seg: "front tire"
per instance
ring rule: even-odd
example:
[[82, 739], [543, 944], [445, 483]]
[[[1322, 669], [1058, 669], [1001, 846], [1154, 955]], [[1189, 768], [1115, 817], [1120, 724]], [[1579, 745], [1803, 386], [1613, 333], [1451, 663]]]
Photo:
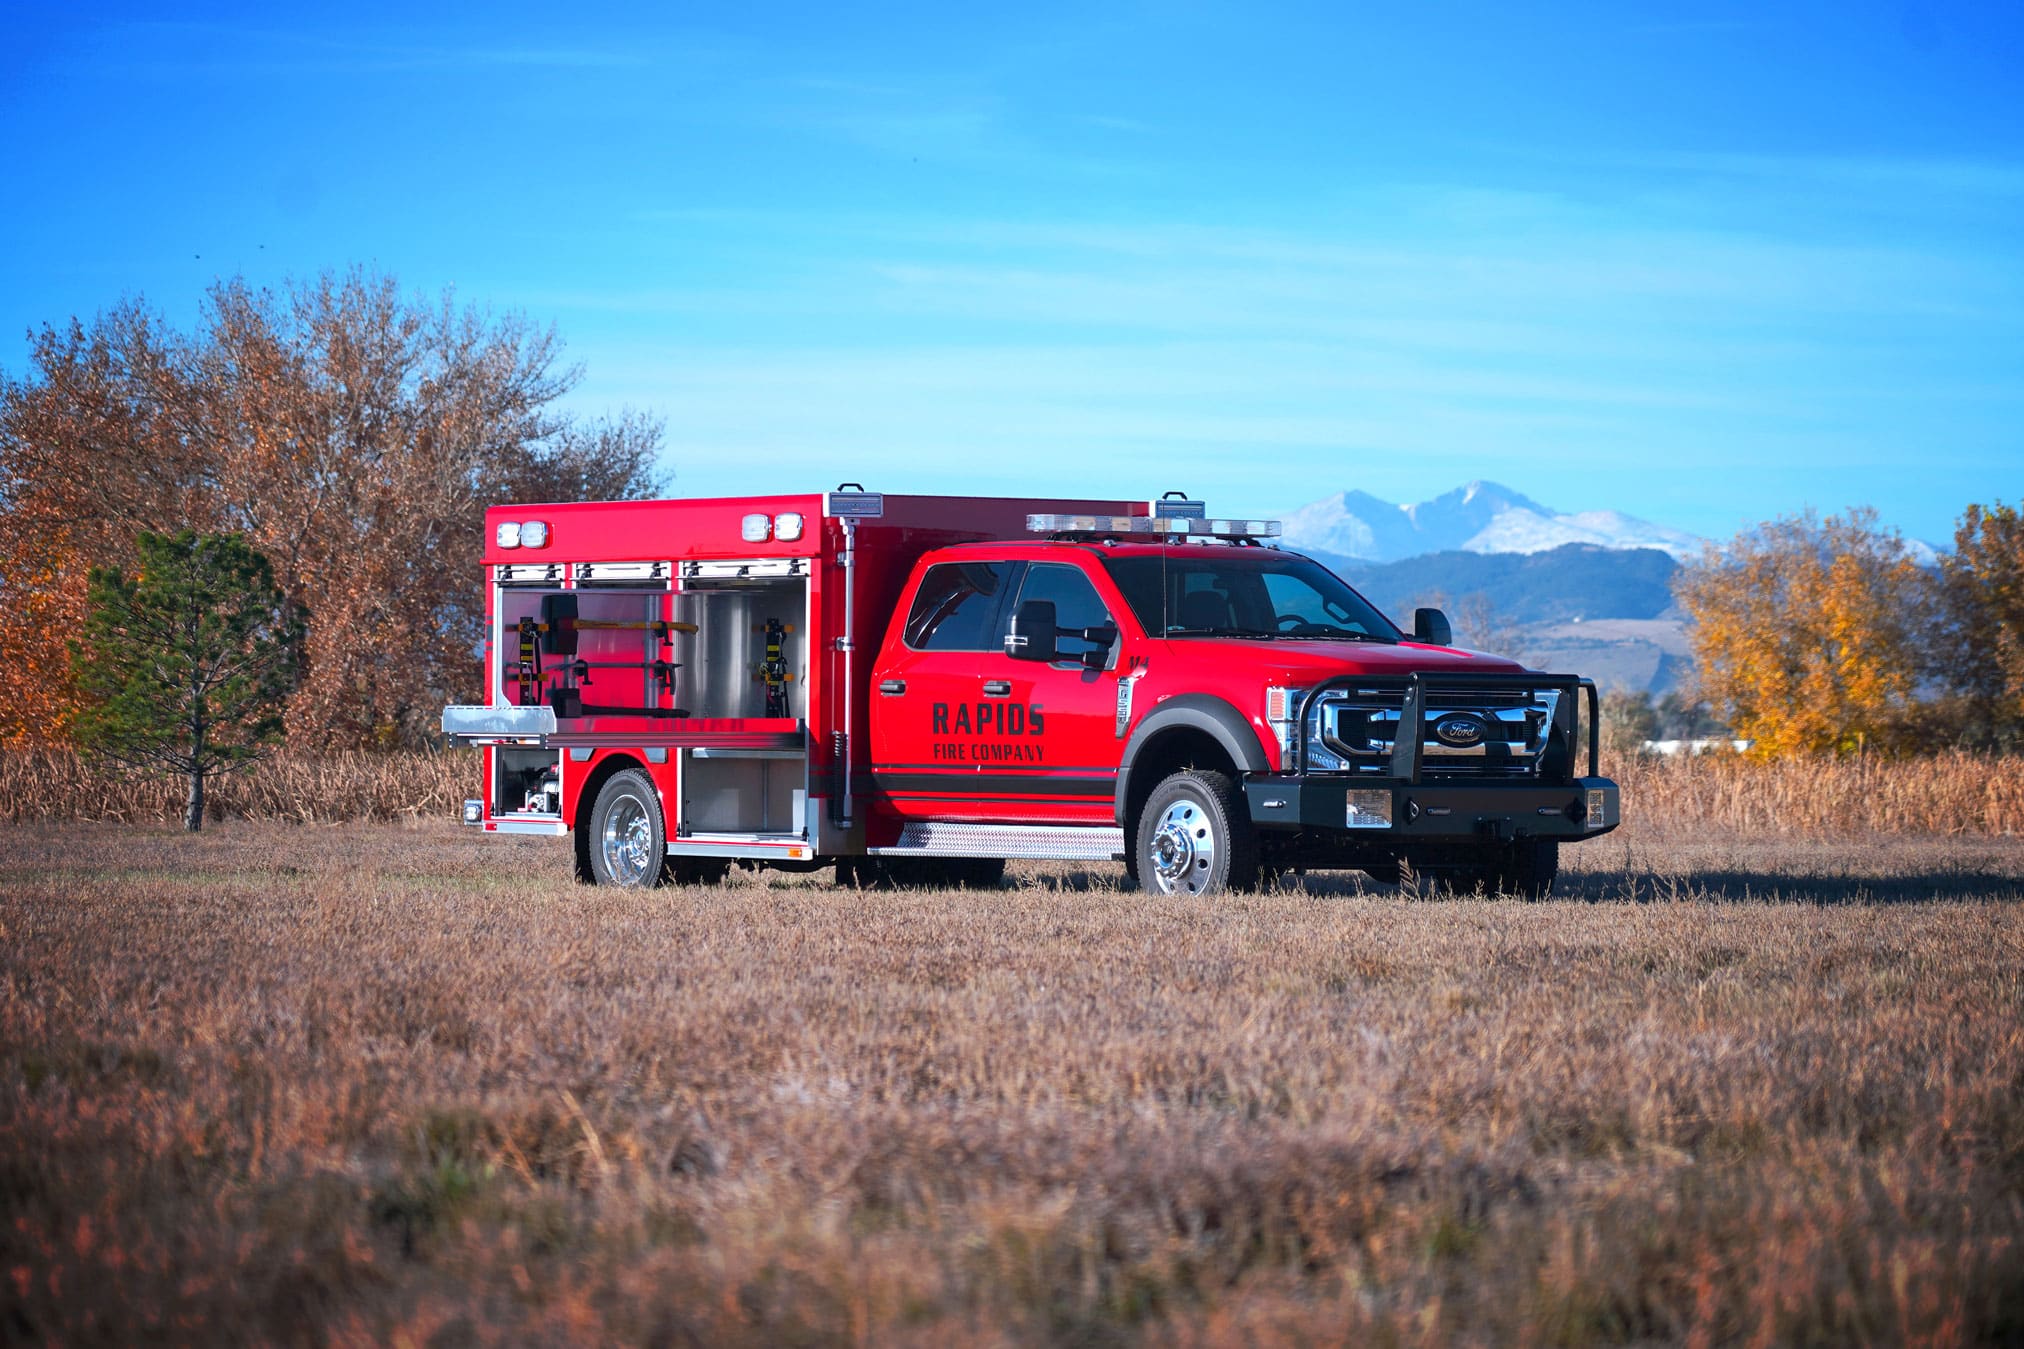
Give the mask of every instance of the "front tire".
[[594, 883], [629, 888], [648, 888], [660, 883], [667, 870], [665, 825], [658, 793], [649, 777], [638, 769], [626, 769], [611, 776], [599, 791], [591, 816], [589, 850]]
[[1168, 777], [1156, 786], [1139, 813], [1133, 840], [1132, 867], [1143, 891], [1158, 895], [1208, 895], [1255, 888], [1260, 874], [1257, 841], [1235, 781], [1223, 772], [1190, 769]]

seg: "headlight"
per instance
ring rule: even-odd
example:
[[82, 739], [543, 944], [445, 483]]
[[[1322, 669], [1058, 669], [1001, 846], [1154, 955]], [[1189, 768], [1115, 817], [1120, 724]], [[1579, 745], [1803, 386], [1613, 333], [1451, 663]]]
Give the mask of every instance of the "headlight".
[[520, 526], [520, 545], [529, 548], [539, 548], [544, 546], [548, 540], [548, 525], [544, 522], [523, 522]]
[[499, 548], [515, 548], [521, 545], [521, 525], [516, 522], [502, 522], [496, 528], [495, 541]]
[[1268, 686], [1265, 690], [1265, 719], [1276, 735], [1280, 751], [1280, 769], [1285, 770], [1292, 768], [1300, 731], [1296, 722], [1300, 699], [1300, 690], [1282, 686]]
[[804, 518], [800, 513], [784, 512], [775, 517], [773, 523], [774, 536], [781, 541], [797, 541], [802, 535], [804, 527]]
[[771, 519], [765, 514], [756, 513], [743, 516], [741, 524], [741, 538], [746, 542], [756, 543], [766, 541], [771, 535]]

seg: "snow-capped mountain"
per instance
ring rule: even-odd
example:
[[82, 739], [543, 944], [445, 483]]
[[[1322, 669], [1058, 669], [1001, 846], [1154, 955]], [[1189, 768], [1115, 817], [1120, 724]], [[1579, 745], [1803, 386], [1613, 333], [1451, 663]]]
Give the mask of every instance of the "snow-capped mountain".
[[1681, 559], [1697, 555], [1707, 540], [1614, 511], [1557, 512], [1499, 484], [1477, 481], [1424, 502], [1397, 506], [1360, 491], [1345, 491], [1283, 514], [1283, 535], [1290, 547], [1373, 561], [1389, 561], [1431, 552], [1538, 553], [1574, 542], [1613, 548], [1656, 548]]

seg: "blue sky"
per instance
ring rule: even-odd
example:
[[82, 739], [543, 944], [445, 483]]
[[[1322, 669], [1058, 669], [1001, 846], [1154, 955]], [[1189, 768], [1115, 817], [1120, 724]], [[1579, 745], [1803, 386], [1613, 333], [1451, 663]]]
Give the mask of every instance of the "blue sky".
[[579, 408], [647, 407], [665, 416], [676, 492], [824, 487], [846, 476], [891, 490], [1147, 495], [1184, 486], [1225, 511], [1281, 510], [1351, 486], [1402, 501], [1491, 477], [1562, 510], [1615, 508], [1717, 537], [1778, 512], [1869, 503], [1910, 535], [1942, 541], [1965, 503], [2024, 495], [2024, 6], [1904, 5], [1243, 6], [1200, 4], [1004, 8], [486, 6], [202, 9], [10, 8], [0, 65], [0, 366], [21, 372], [27, 330], [138, 292], [185, 324], [214, 277], [241, 271], [259, 283], [363, 261], [422, 289], [555, 321], [584, 372]]

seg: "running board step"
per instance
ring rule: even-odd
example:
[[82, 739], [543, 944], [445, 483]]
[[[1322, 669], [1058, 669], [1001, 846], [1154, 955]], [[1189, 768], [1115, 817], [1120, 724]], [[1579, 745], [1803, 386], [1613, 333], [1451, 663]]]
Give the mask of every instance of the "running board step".
[[1047, 826], [917, 822], [903, 825], [898, 845], [867, 849], [871, 854], [897, 856], [983, 857], [1096, 861], [1122, 860], [1125, 854], [1122, 829], [1090, 826]]

